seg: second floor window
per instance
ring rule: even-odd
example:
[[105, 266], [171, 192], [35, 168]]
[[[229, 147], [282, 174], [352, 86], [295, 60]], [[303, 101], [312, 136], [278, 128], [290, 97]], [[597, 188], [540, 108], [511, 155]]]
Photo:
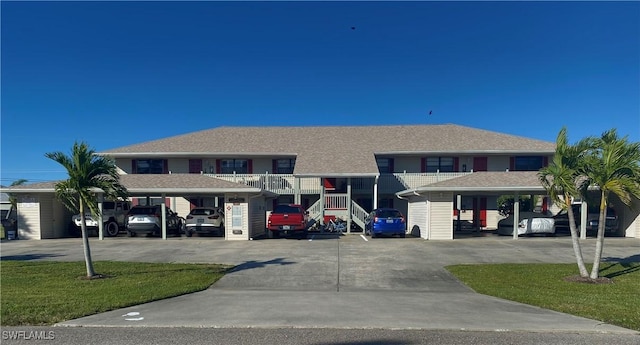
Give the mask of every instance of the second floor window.
[[542, 168], [544, 164], [544, 160], [542, 156], [516, 156], [514, 160], [514, 165], [513, 170], [518, 171], [536, 171]]
[[393, 159], [391, 158], [376, 158], [376, 162], [380, 173], [393, 173]]
[[218, 173], [225, 174], [233, 174], [234, 172], [238, 174], [245, 174], [249, 173], [248, 170], [248, 160], [244, 159], [225, 159], [220, 161], [220, 172]]
[[427, 157], [425, 160], [426, 165], [425, 168], [425, 172], [454, 172], [454, 157]]
[[135, 170], [134, 173], [139, 174], [161, 174], [165, 173], [165, 160], [161, 159], [139, 159], [135, 161], [134, 166]]
[[294, 169], [295, 165], [295, 159], [277, 159], [275, 160], [274, 161], [274, 169], [273, 173], [278, 174], [293, 174]]

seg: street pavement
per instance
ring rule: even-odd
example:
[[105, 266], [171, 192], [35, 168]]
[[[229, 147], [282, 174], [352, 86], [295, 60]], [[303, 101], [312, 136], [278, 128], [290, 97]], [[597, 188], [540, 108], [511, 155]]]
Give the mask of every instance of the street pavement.
[[[354, 329], [488, 331], [513, 332], [638, 334], [638, 332], [600, 322], [475, 293], [446, 271], [445, 266], [453, 264], [480, 263], [575, 263], [570, 237], [536, 237], [514, 240], [510, 237], [489, 236], [461, 238], [451, 241], [428, 241], [418, 238], [394, 238], [372, 239], [353, 234], [344, 236], [311, 234], [307, 240], [283, 239], [244, 241], [227, 241], [209, 237], [177, 238], [108, 238], [102, 241], [91, 239], [93, 259], [150, 262], [220, 263], [234, 265], [235, 269], [209, 288], [203, 291], [63, 322], [55, 326], [108, 327], [166, 327], [291, 329]], [[5, 241], [0, 245], [1, 259], [76, 261], [82, 260], [82, 244], [78, 238], [35, 241]], [[622, 238], [606, 238], [603, 257], [604, 262], [640, 262], [640, 239]], [[591, 262], [596, 239], [583, 240], [584, 257]]]

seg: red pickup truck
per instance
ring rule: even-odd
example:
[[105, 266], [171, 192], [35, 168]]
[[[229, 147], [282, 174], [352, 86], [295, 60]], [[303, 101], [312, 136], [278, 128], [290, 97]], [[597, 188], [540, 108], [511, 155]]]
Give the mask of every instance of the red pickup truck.
[[291, 204], [284, 204], [282, 205], [278, 205], [271, 213], [268, 218], [267, 228], [270, 232], [272, 238], [278, 238], [281, 233], [290, 234], [299, 234], [306, 239], [308, 229], [307, 225], [308, 221], [308, 215], [301, 205]]

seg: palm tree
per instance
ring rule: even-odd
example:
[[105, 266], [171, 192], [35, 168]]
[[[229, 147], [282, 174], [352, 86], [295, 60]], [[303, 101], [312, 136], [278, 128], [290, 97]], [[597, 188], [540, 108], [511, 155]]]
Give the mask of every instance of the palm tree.
[[45, 156], [59, 163], [68, 171], [69, 179], [58, 182], [55, 186], [56, 197], [69, 209], [73, 211], [79, 210], [81, 219], [81, 229], [87, 275], [88, 279], [97, 276], [94, 270], [85, 221], [85, 207], [87, 207], [93, 215], [98, 215], [99, 211], [96, 202], [96, 193], [104, 193], [105, 197], [110, 199], [127, 198], [127, 189], [120, 184], [119, 177], [115, 163], [112, 158], [96, 155], [94, 150], [90, 148], [83, 142], [74, 142], [70, 157], [61, 152], [46, 153]]
[[603, 133], [600, 138], [596, 139], [593, 153], [586, 158], [586, 171], [590, 184], [599, 188], [600, 194], [600, 207], [595, 256], [590, 278], [595, 279], [599, 277], [599, 269], [604, 243], [604, 232], [608, 199], [611, 193], [615, 194], [625, 206], [630, 207], [632, 202], [632, 197], [640, 198], [640, 142], [630, 143], [627, 136], [619, 139], [616, 129], [612, 129]]
[[[11, 204], [12, 208], [13, 211], [17, 210], [17, 198], [13, 193], [9, 193], [9, 200]], [[19, 179], [12, 182], [9, 187], [19, 186], [24, 184], [29, 181], [25, 179]]]
[[568, 212], [569, 225], [574, 252], [576, 258], [579, 271], [581, 277], [588, 277], [588, 272], [584, 261], [575, 223], [575, 217], [571, 205], [572, 197], [578, 197], [586, 181], [581, 172], [581, 163], [582, 159], [590, 150], [592, 138], [583, 139], [575, 145], [568, 144], [567, 135], [567, 130], [563, 127], [557, 136], [555, 153], [552, 161], [550, 165], [541, 169], [538, 174], [539, 179], [541, 183], [546, 190], [552, 201]]

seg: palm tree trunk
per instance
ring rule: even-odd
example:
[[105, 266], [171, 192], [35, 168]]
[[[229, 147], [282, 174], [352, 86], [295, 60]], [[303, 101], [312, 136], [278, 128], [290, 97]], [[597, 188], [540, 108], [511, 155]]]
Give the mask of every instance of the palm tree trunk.
[[599, 218], [597, 236], [593, 265], [590, 276], [591, 279], [597, 279], [599, 276], [599, 268], [603, 250], [604, 240], [604, 231], [606, 219], [606, 203], [607, 197], [606, 193], [602, 190], [601, 195], [600, 211]]
[[90, 249], [88, 235], [85, 222], [84, 204], [82, 199], [80, 198], [79, 204], [81, 224], [81, 228], [84, 254], [85, 262], [87, 277], [90, 278], [96, 276], [93, 266]]
[[565, 198], [567, 206], [567, 210], [569, 221], [569, 225], [573, 248], [579, 270], [580, 276], [585, 278], [589, 276], [589, 274], [585, 264], [578, 235], [577, 234], [577, 230], [575, 224], [575, 219], [570, 202], [570, 197], [567, 195]]

